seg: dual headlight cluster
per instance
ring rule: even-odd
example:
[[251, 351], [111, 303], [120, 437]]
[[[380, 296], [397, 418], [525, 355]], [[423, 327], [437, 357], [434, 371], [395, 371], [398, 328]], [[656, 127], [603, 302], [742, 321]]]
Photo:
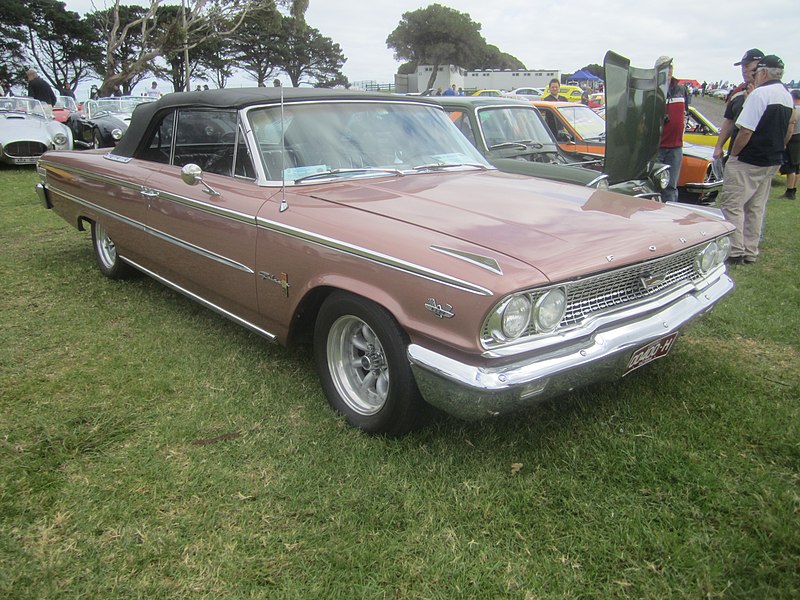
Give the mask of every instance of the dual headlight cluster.
[[549, 290], [533, 300], [529, 294], [523, 293], [511, 296], [497, 306], [487, 320], [486, 330], [493, 340], [498, 343], [510, 342], [529, 332], [532, 323], [536, 333], [546, 333], [554, 331], [564, 316], [567, 306], [567, 297], [564, 288], [558, 287]]
[[701, 274], [705, 274], [722, 264], [728, 258], [731, 246], [731, 242], [729, 237], [722, 237], [709, 243], [700, 250], [697, 255], [695, 261], [696, 268]]

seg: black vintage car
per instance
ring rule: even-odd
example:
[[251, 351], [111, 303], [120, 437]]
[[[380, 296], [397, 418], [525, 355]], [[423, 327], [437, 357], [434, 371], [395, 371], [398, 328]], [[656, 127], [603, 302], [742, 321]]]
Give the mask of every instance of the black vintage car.
[[73, 133], [75, 149], [114, 147], [127, 129], [134, 109], [140, 104], [154, 101], [153, 98], [141, 96], [124, 96], [120, 97], [106, 97], [88, 101], [84, 103], [83, 108], [80, 113], [72, 113], [67, 119], [66, 123]]

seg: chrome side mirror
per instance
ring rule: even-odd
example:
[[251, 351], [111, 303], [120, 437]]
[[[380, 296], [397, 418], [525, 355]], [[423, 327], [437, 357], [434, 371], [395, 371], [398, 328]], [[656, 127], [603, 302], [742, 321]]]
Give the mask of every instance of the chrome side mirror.
[[204, 191], [213, 196], [219, 196], [220, 194], [203, 181], [203, 171], [199, 165], [192, 163], [188, 163], [181, 168], [181, 179], [187, 184], [193, 186], [202, 183]]

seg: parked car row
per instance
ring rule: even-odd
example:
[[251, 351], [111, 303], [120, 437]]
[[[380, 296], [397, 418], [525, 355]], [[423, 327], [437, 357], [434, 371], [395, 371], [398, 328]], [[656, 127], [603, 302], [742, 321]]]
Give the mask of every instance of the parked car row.
[[[615, 193], [599, 185], [579, 186], [495, 169], [487, 160], [523, 162], [542, 150], [554, 157], [564, 156], [552, 140], [532, 141], [546, 130], [532, 107], [504, 103], [496, 109], [475, 99], [460, 117], [425, 98], [306, 88], [256, 88], [173, 94], [136, 108], [127, 131], [111, 151], [50, 151], [38, 161], [40, 202], [79, 230], [90, 230], [96, 263], [105, 277], [118, 278], [140, 271], [260, 335], [286, 345], [309, 339], [322, 388], [330, 405], [352, 425], [370, 433], [401, 434], [425, 422], [432, 406], [469, 420], [509, 413], [592, 382], [622, 377], [670, 353], [686, 324], [713, 307], [734, 286], [725, 269], [731, 225], [707, 212]], [[495, 118], [520, 126], [520, 140], [493, 139]], [[459, 118], [471, 121], [473, 144], [455, 126]], [[527, 156], [503, 157], [503, 150], [524, 151]]]

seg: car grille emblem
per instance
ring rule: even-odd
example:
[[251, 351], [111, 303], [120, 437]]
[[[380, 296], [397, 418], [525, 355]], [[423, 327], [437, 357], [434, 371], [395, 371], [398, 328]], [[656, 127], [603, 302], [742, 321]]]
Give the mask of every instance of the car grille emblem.
[[447, 303], [443, 305], [438, 303], [434, 298], [429, 298], [425, 304], [425, 308], [430, 311], [435, 315], [440, 318], [451, 318], [454, 316], [453, 307]]
[[640, 281], [643, 287], [646, 291], [650, 291], [655, 288], [661, 286], [665, 282], [666, 278], [666, 274], [655, 274], [647, 273], [642, 275]]

